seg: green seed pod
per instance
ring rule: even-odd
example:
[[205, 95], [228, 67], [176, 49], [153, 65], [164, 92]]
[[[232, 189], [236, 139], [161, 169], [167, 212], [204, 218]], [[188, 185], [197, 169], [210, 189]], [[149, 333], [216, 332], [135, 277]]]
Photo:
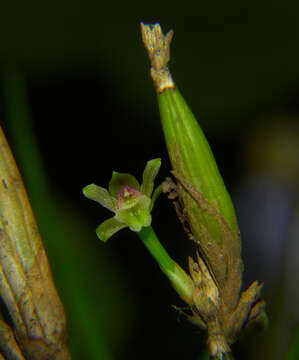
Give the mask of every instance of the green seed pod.
[[[198, 288], [194, 293], [195, 316], [199, 316], [205, 323], [209, 333], [209, 345], [211, 356], [221, 356], [229, 351], [229, 344], [235, 340], [237, 333], [247, 317], [252, 305], [260, 295], [260, 287], [255, 282], [250, 289], [250, 295], [246, 292], [244, 296], [247, 302], [247, 307], [239, 303], [243, 265], [241, 257], [241, 244], [235, 212], [231, 199], [226, 189], [209, 145], [198, 123], [181, 94], [175, 85], [167, 66], [170, 56], [170, 44], [173, 34], [172, 30], [164, 36], [159, 24], [151, 25], [141, 24], [142, 37], [151, 61], [151, 74], [157, 93], [161, 120], [168, 152], [173, 170], [172, 172], [177, 182], [176, 190], [178, 197], [176, 207], [179, 217], [192, 240], [196, 243], [199, 255], [197, 264], [191, 259], [189, 263], [190, 273]], [[173, 190], [174, 184], [169, 185]]]

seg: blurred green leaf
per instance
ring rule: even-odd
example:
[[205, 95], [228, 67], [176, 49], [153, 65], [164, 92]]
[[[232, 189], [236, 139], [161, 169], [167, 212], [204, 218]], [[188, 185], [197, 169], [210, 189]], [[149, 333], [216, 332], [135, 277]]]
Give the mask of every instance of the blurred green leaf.
[[297, 360], [299, 357], [299, 329], [297, 326], [297, 330], [294, 333], [292, 340], [287, 353], [287, 360]]

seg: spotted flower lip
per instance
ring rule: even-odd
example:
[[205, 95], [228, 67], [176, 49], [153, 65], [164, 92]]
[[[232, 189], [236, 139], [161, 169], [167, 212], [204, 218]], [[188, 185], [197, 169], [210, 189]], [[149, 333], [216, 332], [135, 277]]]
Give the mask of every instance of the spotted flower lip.
[[131, 203], [135, 203], [142, 195], [139, 191], [129, 186], [124, 186], [119, 192], [117, 196], [117, 208], [120, 209], [123, 207], [130, 207], [131, 205]]
[[115, 216], [106, 220], [98, 226], [96, 232], [101, 241], [105, 242], [114, 234], [125, 227], [129, 227], [131, 231], [139, 232], [143, 227], [147, 227], [151, 225], [151, 211], [158, 192], [160, 192], [158, 187], [151, 198], [154, 186], [154, 182], [161, 165], [161, 159], [158, 158], [148, 161], [143, 173], [143, 180], [141, 186], [133, 175], [123, 173], [113, 172], [107, 189], [94, 184], [87, 185], [83, 190], [83, 194], [88, 198], [97, 202], [104, 207], [113, 212]]

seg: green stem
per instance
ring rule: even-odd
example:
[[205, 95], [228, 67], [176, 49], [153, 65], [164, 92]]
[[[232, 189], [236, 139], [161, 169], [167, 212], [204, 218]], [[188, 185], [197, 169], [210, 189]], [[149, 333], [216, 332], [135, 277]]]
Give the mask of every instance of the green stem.
[[143, 227], [139, 233], [138, 231], [138, 235], [141, 239], [143, 243], [151, 254], [155, 259], [158, 263], [162, 270], [163, 271], [169, 271], [173, 272], [175, 267], [175, 263], [170, 257], [160, 242], [151, 226], [147, 227]]
[[143, 227], [141, 231], [137, 233], [143, 243], [151, 254], [155, 259], [163, 272], [169, 279], [173, 287], [182, 299], [189, 304], [193, 303], [192, 302], [192, 297], [194, 288], [194, 284], [192, 280], [188, 274], [174, 261], [170, 257], [160, 242], [153, 229], [150, 225], [149, 227]]

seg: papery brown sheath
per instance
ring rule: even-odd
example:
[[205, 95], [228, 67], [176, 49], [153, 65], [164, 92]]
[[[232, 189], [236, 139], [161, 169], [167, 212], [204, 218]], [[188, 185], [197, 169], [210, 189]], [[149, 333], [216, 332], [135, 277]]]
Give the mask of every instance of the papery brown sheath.
[[20, 174], [3, 132], [0, 127], [0, 293], [2, 301], [9, 314], [9, 321], [11, 328], [1, 320], [0, 327], [0, 351], [3, 358], [7, 360], [21, 359], [34, 360], [69, 360], [71, 357], [66, 345], [66, 322], [64, 309], [55, 287], [44, 247], [38, 229]]

